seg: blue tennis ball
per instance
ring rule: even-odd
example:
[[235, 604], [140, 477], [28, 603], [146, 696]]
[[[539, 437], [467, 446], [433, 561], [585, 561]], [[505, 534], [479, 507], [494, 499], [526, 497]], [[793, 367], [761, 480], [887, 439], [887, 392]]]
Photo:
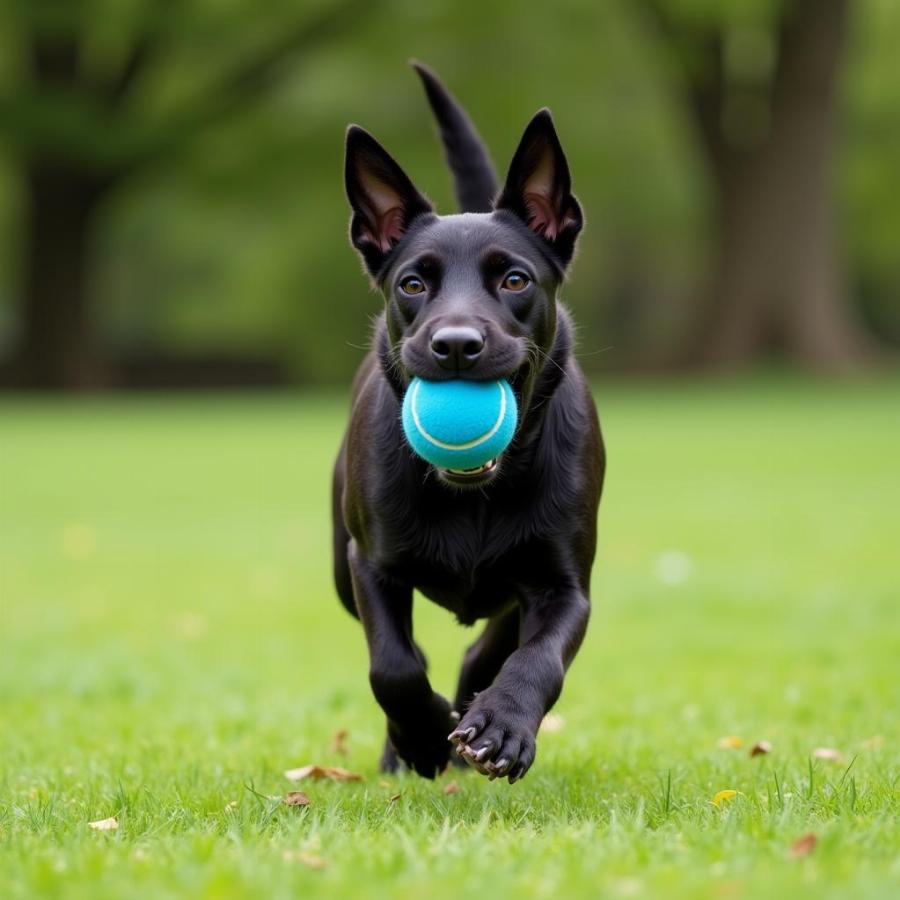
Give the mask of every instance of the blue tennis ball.
[[444, 469], [476, 469], [498, 456], [509, 444], [515, 432], [518, 412], [514, 395], [508, 381], [481, 382], [468, 380], [430, 381], [414, 378], [405, 395], [402, 407], [402, 426], [408, 442], [417, 454], [431, 464]]

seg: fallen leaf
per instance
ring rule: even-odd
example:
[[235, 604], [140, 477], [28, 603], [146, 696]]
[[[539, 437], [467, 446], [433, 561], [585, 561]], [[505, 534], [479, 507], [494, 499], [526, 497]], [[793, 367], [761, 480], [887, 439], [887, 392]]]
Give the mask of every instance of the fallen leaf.
[[790, 859], [798, 859], [807, 856], [812, 853], [816, 846], [818, 841], [817, 836], [811, 832], [802, 836], [793, 843], [789, 852]]
[[551, 713], [545, 716], [540, 726], [539, 731], [549, 733], [555, 733], [561, 731], [565, 725], [565, 721], [563, 717], [558, 714]]
[[307, 794], [301, 791], [291, 791], [286, 794], [284, 798], [284, 804], [291, 806], [298, 806], [302, 807], [309, 806], [311, 802]]
[[308, 778], [317, 779], [329, 779], [337, 781], [362, 781], [362, 776], [340, 767], [331, 766], [308, 765], [288, 770], [283, 773], [287, 779], [293, 781], [298, 781]]
[[445, 785], [442, 792], [446, 795], [456, 794], [460, 792], [459, 784], [455, 781], [452, 781]]
[[99, 831], [108, 831], [115, 830], [119, 827], [119, 823], [115, 817], [110, 817], [105, 819], [94, 821], [89, 823], [89, 828]]
[[283, 859], [288, 862], [298, 862], [313, 870], [321, 870], [327, 867], [327, 862], [322, 858], [310, 853], [302, 851], [285, 850], [282, 855]]
[[744, 743], [742, 737], [731, 735], [720, 737], [717, 743], [717, 746], [722, 749], [736, 749], [742, 747]]
[[811, 754], [813, 758], [837, 762], [841, 761], [844, 758], [838, 749], [821, 747], [813, 750]]
[[335, 734], [332, 741], [332, 751], [341, 755], [347, 755], [347, 750], [346, 743], [349, 733], [346, 729], [340, 729]]
[[766, 755], [772, 752], [772, 746], [770, 742], [765, 740], [760, 740], [753, 744], [750, 751], [750, 756], [755, 757], [761, 755]]
[[384, 779], [379, 779], [378, 785], [383, 788], [386, 788], [391, 786], [390, 782]]
[[712, 801], [714, 805], [718, 806], [727, 801], [740, 794], [742, 792], [730, 789], [722, 790], [716, 793]]
[[861, 747], [865, 749], [876, 749], [883, 746], [885, 740], [883, 735], [875, 735], [861, 742]]
[[399, 792], [389, 797], [389, 801], [387, 802], [393, 803], [397, 802], [401, 797], [403, 795]]

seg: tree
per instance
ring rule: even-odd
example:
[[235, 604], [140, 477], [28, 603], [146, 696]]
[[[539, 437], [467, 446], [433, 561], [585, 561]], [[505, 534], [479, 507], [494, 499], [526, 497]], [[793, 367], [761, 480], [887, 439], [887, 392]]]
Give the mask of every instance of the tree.
[[278, 82], [287, 65], [354, 24], [369, 5], [361, 0], [341, 0], [312, 14], [296, 9], [304, 4], [277, 4], [270, 8], [264, 35], [252, 27], [262, 18], [252, 3], [227, 5], [229, 58], [198, 92], [184, 91], [161, 112], [138, 97], [148, 78], [159, 79], [173, 45], [185, 31], [222, 27], [213, 6], [172, 0], [148, 0], [133, 12], [130, 4], [108, 5], [108, 22], [85, 0], [18, 0], [5, 11], [7, 32], [22, 50], [20, 64], [0, 94], [0, 134], [23, 177], [23, 254], [20, 316], [21, 336], [14, 363], [17, 383], [30, 388], [74, 387], [92, 383], [99, 375], [94, 320], [88, 284], [94, 223], [111, 194], [147, 168], [170, 162], [206, 129], [241, 114]]
[[778, 351], [806, 365], [826, 369], [846, 369], [860, 364], [869, 353], [868, 342], [859, 329], [844, 296], [832, 174], [837, 110], [836, 86], [847, 22], [847, 0], [787, 0], [780, 4], [751, 4], [756, 16], [746, 16], [748, 4], [731, 3], [734, 19], [724, 20], [722, 14], [687, 15], [685, 5], [650, 3], [655, 19], [679, 61], [688, 111], [695, 128], [713, 193], [715, 248], [708, 300], [697, 353], [708, 363], [743, 363], [765, 352]]

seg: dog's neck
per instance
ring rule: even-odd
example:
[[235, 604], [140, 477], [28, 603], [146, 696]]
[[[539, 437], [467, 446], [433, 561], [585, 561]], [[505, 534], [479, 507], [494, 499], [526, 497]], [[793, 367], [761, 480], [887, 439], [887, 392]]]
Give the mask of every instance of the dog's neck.
[[567, 311], [559, 304], [557, 310], [557, 325], [554, 340], [549, 352], [543, 353], [537, 362], [542, 363], [536, 373], [530, 386], [528, 396], [523, 398], [525, 408], [522, 415], [522, 422], [516, 443], [520, 446], [527, 446], [539, 436], [542, 425], [554, 395], [567, 374], [568, 363], [571, 356], [573, 344], [572, 325]]
[[382, 373], [400, 403], [401, 404], [409, 381], [404, 377], [402, 365], [396, 352], [390, 341], [384, 314], [382, 314], [377, 320], [373, 337], [373, 348], [377, 356]]

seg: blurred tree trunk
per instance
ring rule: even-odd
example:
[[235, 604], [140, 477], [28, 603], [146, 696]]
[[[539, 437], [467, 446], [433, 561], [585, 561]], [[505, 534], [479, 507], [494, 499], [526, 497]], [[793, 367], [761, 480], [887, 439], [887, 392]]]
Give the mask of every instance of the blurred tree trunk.
[[[138, 172], [170, 161], [201, 132], [246, 110], [284, 77], [285, 66], [358, 23], [373, 4], [364, 0], [339, 0], [311, 14], [299, 6], [296, 21], [288, 21], [253, 53], [235, 55], [241, 59], [202, 95], [186, 101], [163, 118], [143, 121], [133, 111], [120, 115], [136, 85], [164, 52], [166, 40], [177, 31], [177, 0], [148, 0], [145, 19], [139, 22], [118, 70], [102, 81], [83, 71], [84, 5], [63, 0], [33, 0], [18, 7], [19, 26], [25, 38], [27, 69], [21, 94], [0, 92], [0, 138], [8, 138], [24, 181], [24, 250], [20, 307], [21, 339], [14, 353], [14, 377], [19, 387], [45, 389], [86, 387], [105, 379], [89, 285], [93, 225], [109, 193]], [[252, 4], [246, 3], [243, 13], [256, 16]]]
[[19, 382], [24, 386], [36, 388], [85, 387], [94, 384], [102, 378], [94, 348], [89, 305], [88, 273], [92, 219], [109, 184], [90, 174], [55, 164], [35, 162], [28, 166], [25, 179], [24, 281], [21, 293], [21, 314], [22, 332], [17, 369]]
[[841, 370], [863, 363], [871, 350], [846, 301], [840, 263], [832, 169], [836, 112], [836, 89], [847, 16], [848, 0], [788, 0], [774, 30], [774, 70], [765, 85], [736, 84], [727, 66], [725, 28], [689, 33], [665, 20], [666, 30], [691, 51], [695, 65], [688, 67], [689, 98], [714, 191], [715, 256], [708, 303], [692, 362], [739, 364], [773, 351], [812, 367]]

